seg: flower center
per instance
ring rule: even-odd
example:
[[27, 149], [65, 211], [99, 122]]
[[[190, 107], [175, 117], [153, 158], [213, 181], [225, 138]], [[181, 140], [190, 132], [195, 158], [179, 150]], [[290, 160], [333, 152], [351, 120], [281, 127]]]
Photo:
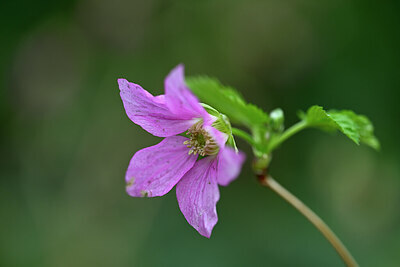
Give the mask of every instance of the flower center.
[[219, 150], [218, 145], [208, 132], [202, 127], [204, 123], [198, 122], [188, 129], [187, 135], [189, 136], [189, 140], [185, 141], [184, 144], [189, 148], [191, 148], [188, 155], [195, 154], [193, 155], [199, 154], [200, 156], [213, 155], [217, 154]]

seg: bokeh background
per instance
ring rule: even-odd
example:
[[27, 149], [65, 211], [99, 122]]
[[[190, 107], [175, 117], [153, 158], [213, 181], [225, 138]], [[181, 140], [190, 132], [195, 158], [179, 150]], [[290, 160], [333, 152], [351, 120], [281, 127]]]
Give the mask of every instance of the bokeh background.
[[235, 87], [250, 101], [269, 111], [279, 106], [285, 111], [287, 127], [296, 122], [296, 112], [316, 103], [328, 108], [351, 109], [371, 117], [383, 149], [378, 153], [365, 146], [358, 147], [345, 137], [307, 130], [290, 139], [276, 153], [270, 170], [273, 176], [312, 208], [334, 229], [362, 266], [400, 266], [400, 156], [399, 152], [400, 116], [399, 102], [400, 74], [400, 1], [318, 0], [227, 1], [220, 0], [192, 1], [149, 0], [143, 1], [119, 0], [1, 1], [0, 8], [0, 130], [0, 266], [342, 266], [341, 260], [326, 240], [295, 210], [272, 192], [258, 185], [250, 171], [251, 149], [238, 139], [239, 147], [248, 153], [248, 159], [239, 180], [222, 190], [218, 207], [219, 221], [210, 240], [204, 238], [188, 225], [178, 207], [174, 190], [163, 198], [145, 199], [130, 198], [125, 192], [124, 173], [133, 152], [160, 141], [131, 122], [124, 113], [116, 81], [120, 76], [138, 83], [154, 94], [163, 93], [163, 79], [174, 66], [183, 61], [188, 75], [205, 74], [217, 77], [225, 84]]

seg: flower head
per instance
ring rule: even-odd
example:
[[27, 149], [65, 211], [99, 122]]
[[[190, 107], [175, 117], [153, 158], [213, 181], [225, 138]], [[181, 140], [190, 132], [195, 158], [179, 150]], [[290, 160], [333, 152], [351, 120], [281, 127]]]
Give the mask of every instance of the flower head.
[[[126, 113], [131, 120], [153, 135], [166, 138], [158, 144], [145, 148], [135, 153], [130, 162], [126, 173], [127, 193], [134, 197], [152, 197], [161, 196], [167, 193], [176, 185], [176, 192], [179, 206], [187, 221], [203, 236], [210, 237], [211, 232], [217, 221], [216, 203], [219, 199], [219, 192], [218, 185], [226, 186], [237, 177], [245, 158], [244, 154], [226, 145], [230, 133], [220, 131], [219, 124], [227, 122], [220, 116], [210, 115], [203, 106], [187, 87], [184, 81], [184, 73], [183, 66], [179, 65], [168, 75], [165, 81], [165, 95], [153, 96], [138, 85], [123, 79], [118, 80], [121, 98], [123, 102]], [[180, 136], [183, 132], [187, 136]]]

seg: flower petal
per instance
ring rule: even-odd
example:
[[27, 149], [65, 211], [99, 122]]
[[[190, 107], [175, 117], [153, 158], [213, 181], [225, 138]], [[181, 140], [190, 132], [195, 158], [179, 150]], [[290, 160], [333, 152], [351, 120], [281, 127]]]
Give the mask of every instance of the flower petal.
[[202, 126], [213, 138], [217, 143], [220, 148], [220, 149], [224, 148], [226, 143], [228, 139], [228, 135], [224, 133], [209, 125]]
[[198, 156], [188, 154], [189, 149], [183, 143], [187, 138], [180, 136], [174, 136], [166, 138], [158, 144], [141, 150], [135, 153], [131, 160], [126, 174], [127, 190], [128, 194], [135, 197], [141, 197], [146, 196], [150, 197], [161, 196], [169, 192], [184, 175], [187, 172], [192, 168]]
[[171, 71], [165, 80], [165, 87], [166, 103], [168, 107], [172, 112], [181, 116], [186, 119], [199, 118], [203, 118], [206, 120], [208, 120], [209, 115], [201, 105], [197, 98], [190, 90], [186, 85], [184, 79], [184, 67], [181, 63]]
[[221, 186], [226, 186], [237, 177], [240, 173], [242, 165], [245, 160], [245, 155], [242, 151], [237, 152], [232, 148], [227, 146], [220, 150], [218, 156], [218, 165], [217, 178], [218, 184], [223, 185]]
[[211, 235], [212, 230], [218, 220], [216, 209], [216, 204], [219, 199], [219, 191], [216, 177], [217, 173], [217, 161], [215, 157], [206, 157], [196, 162], [193, 168], [188, 172], [184, 176], [177, 185], [176, 190], [178, 203], [181, 211], [188, 222], [191, 225], [202, 235], [209, 238]]
[[133, 83], [131, 83], [124, 79], [118, 79], [118, 83], [119, 85], [121, 98], [123, 102], [125, 110], [129, 118], [134, 122], [150, 133], [156, 136], [163, 137], [172, 136], [181, 133], [185, 131], [198, 121], [196, 119], [184, 117], [178, 114], [171, 112], [167, 106], [165, 97], [163, 95], [155, 97], [138, 85]]

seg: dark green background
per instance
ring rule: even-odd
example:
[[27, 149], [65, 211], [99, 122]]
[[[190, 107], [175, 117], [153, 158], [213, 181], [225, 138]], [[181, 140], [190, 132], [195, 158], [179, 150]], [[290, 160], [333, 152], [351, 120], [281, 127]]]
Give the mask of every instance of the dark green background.
[[126, 117], [118, 92], [116, 78], [123, 77], [138, 83], [154, 94], [163, 93], [163, 79], [174, 66], [183, 61], [188, 75], [209, 74], [238, 89], [246, 99], [268, 111], [280, 106], [286, 113], [286, 126], [296, 122], [296, 111], [317, 103], [327, 108], [352, 109], [371, 118], [383, 150], [378, 153], [365, 146], [358, 147], [345, 137], [308, 130], [290, 139], [274, 155], [271, 174], [324, 218], [348, 247], [362, 266], [400, 266], [400, 171], [399, 160], [400, 110], [399, 106], [400, 70], [400, 1], [339, 0], [333, 1], [302, 0], [248, 1], [131, 1], [127, 0], [33, 1], [2, 1], [0, 5], [0, 112], [1, 128], [0, 143], [0, 266], [341, 266], [341, 261], [327, 241], [296, 211], [273, 193], [257, 184], [250, 170], [251, 149], [239, 140], [239, 147], [247, 152], [248, 159], [238, 180], [228, 187], [222, 189], [218, 207], [219, 221], [210, 240], [202, 237], [186, 222], [177, 205], [174, 190], [163, 198], [138, 199], [127, 196], [124, 186], [124, 173], [133, 152], [160, 141], [134, 124]]

